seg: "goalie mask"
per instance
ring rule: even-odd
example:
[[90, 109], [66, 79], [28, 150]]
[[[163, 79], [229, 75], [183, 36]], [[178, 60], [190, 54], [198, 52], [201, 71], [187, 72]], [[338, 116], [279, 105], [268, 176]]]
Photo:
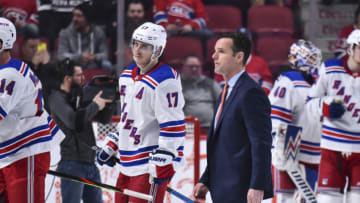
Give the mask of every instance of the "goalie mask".
[[315, 46], [312, 42], [301, 39], [291, 45], [290, 50], [288, 57], [289, 61], [291, 64], [293, 69], [297, 69], [306, 72], [314, 77], [318, 76], [318, 68], [321, 64], [322, 57], [321, 50]]
[[135, 40], [136, 40], [149, 44], [153, 46], [153, 53], [151, 58], [153, 59], [159, 47], [163, 47], [162, 48], [158, 57], [160, 57], [163, 52], [165, 48], [167, 35], [165, 29], [160, 25], [155, 24], [150, 22], [146, 22], [138, 27], [133, 33], [132, 38], [130, 44], [131, 49], [134, 41]]
[[16, 39], [16, 29], [12, 22], [11, 23], [8, 19], [0, 17], [0, 39], [2, 43], [2, 48], [1, 46], [0, 51], [6, 50], [12, 48], [14, 43]]

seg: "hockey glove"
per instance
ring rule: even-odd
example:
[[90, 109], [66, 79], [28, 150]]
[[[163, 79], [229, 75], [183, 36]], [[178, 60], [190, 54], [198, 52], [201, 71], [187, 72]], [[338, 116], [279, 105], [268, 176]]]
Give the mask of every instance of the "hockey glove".
[[345, 109], [342, 103], [342, 101], [336, 98], [331, 97], [327, 97], [329, 98], [324, 99], [322, 105], [322, 111], [324, 116], [328, 118], [333, 119], [341, 118], [345, 111]]
[[107, 136], [106, 141], [107, 139], [107, 144], [99, 151], [97, 153], [97, 162], [101, 165], [105, 164], [111, 167], [113, 167], [116, 163], [116, 158], [115, 156], [118, 149], [117, 143], [118, 141], [118, 134], [112, 133], [108, 135]]
[[173, 160], [176, 156], [174, 154], [168, 151], [160, 149], [157, 149], [157, 150], [150, 154], [149, 161], [149, 172], [152, 177], [153, 177], [154, 183], [160, 185], [167, 180], [171, 179], [175, 172], [174, 168], [173, 167]]

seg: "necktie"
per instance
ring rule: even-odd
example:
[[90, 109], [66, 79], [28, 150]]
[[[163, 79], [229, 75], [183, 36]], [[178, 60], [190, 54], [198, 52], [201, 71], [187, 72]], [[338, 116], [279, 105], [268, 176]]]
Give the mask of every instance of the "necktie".
[[223, 108], [223, 105], [225, 101], [227, 93], [228, 88], [228, 84], [226, 82], [222, 93], [221, 101], [219, 109], [216, 120], [216, 126], [217, 124], [219, 119]]

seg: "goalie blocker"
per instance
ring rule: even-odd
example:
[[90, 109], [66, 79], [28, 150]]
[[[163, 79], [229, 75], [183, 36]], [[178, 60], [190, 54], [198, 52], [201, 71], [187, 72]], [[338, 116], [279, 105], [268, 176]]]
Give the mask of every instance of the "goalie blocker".
[[301, 195], [306, 201], [311, 203], [316, 202], [315, 194], [313, 189], [318, 175], [314, 175], [310, 168], [298, 163], [297, 155], [300, 149], [302, 128], [297, 126], [281, 123], [276, 131], [273, 143], [274, 148], [272, 152], [272, 163], [274, 167], [273, 170], [274, 186], [275, 192], [286, 193], [292, 193], [295, 188], [299, 191]]

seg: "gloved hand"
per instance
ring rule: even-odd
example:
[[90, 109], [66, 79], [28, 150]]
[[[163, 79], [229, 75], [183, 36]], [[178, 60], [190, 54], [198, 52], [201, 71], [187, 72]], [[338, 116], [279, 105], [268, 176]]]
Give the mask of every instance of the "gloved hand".
[[117, 160], [117, 159], [115, 156], [118, 149], [117, 143], [118, 141], [118, 133], [110, 133], [106, 138], [107, 144], [102, 148], [98, 151], [96, 156], [97, 158], [97, 162], [101, 165], [105, 164], [111, 167], [112, 167], [116, 164]]
[[324, 116], [331, 119], [335, 119], [339, 118], [344, 114], [345, 110], [345, 109], [341, 100], [333, 97], [328, 97], [324, 99], [322, 105], [322, 112]]
[[173, 160], [176, 156], [174, 154], [168, 151], [161, 149], [157, 149], [152, 153], [150, 154], [149, 161], [149, 172], [152, 177], [153, 177], [153, 181], [157, 184], [160, 185], [164, 182], [169, 179], [171, 179], [175, 172], [174, 168], [173, 167]]
[[115, 151], [110, 147], [106, 145], [106, 146], [99, 151], [98, 151], [96, 155], [97, 159], [97, 162], [102, 166], [104, 164], [108, 165], [108, 166], [112, 167], [116, 164], [117, 160], [117, 158], [115, 156], [116, 151]]

